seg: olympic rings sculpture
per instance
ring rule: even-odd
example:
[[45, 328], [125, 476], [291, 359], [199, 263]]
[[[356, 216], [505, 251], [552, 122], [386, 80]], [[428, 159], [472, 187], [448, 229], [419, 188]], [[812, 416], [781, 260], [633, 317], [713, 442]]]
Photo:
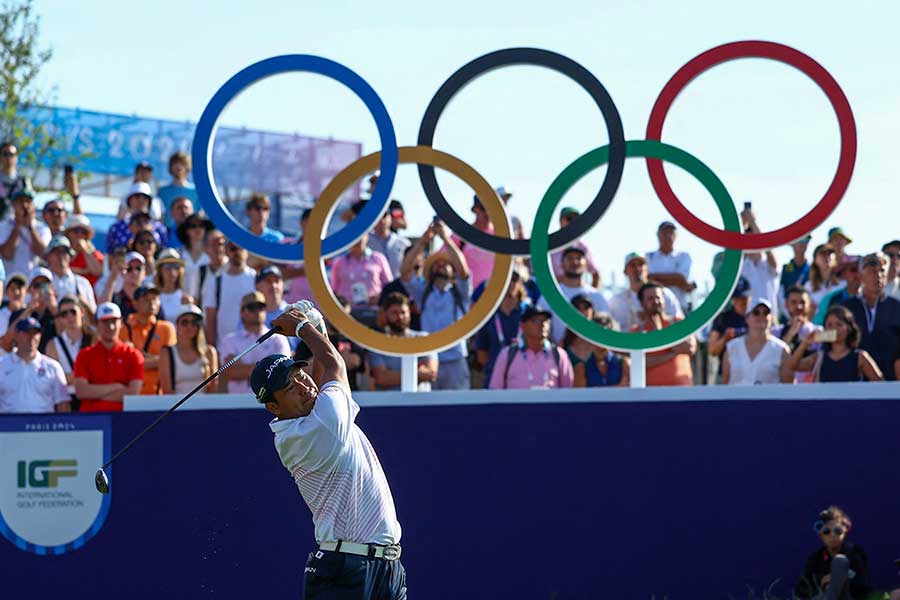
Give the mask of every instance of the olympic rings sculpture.
[[[855, 120], [846, 96], [831, 75], [813, 59], [790, 46], [764, 41], [739, 41], [715, 47], [690, 60], [667, 82], [653, 106], [644, 140], [626, 140], [618, 110], [602, 83], [580, 64], [558, 53], [536, 48], [510, 48], [488, 53], [464, 65], [448, 78], [429, 103], [421, 123], [416, 146], [398, 148], [391, 118], [377, 94], [359, 75], [339, 63], [313, 55], [286, 55], [269, 58], [246, 67], [227, 81], [210, 100], [198, 123], [192, 149], [195, 182], [200, 202], [215, 224], [234, 242], [263, 257], [278, 261], [304, 260], [311, 289], [323, 314], [351, 339], [370, 350], [393, 356], [420, 355], [448, 348], [476, 332], [499, 307], [512, 272], [512, 257], [530, 255], [536, 281], [549, 305], [575, 334], [616, 351], [649, 351], [677, 344], [705, 325], [726, 306], [739, 277], [743, 250], [760, 250], [790, 243], [820, 226], [844, 196], [855, 165], [857, 145]], [[793, 66], [813, 80], [827, 96], [837, 117], [841, 139], [840, 156], [835, 176], [821, 200], [797, 221], [774, 231], [743, 234], [733, 200], [719, 178], [697, 157], [661, 141], [664, 120], [676, 97], [696, 76], [721, 63], [748, 57], [767, 58]], [[334, 79], [356, 93], [371, 112], [379, 133], [382, 150], [360, 158], [343, 169], [322, 191], [310, 215], [305, 241], [297, 244], [277, 244], [252, 235], [231, 216], [218, 194], [212, 174], [212, 143], [220, 113], [239, 92], [262, 78], [291, 71], [313, 72]], [[611, 204], [620, 183], [627, 157], [644, 157], [654, 190], [675, 221], [700, 238], [725, 249], [725, 260], [715, 286], [701, 305], [684, 319], [660, 331], [631, 333], [608, 330], [584, 318], [561, 294], [550, 265], [550, 253], [572, 243], [597, 223]], [[504, 205], [491, 186], [475, 169], [458, 158], [431, 147], [439, 118], [450, 101], [461, 90], [484, 73], [510, 65], [536, 65], [556, 71], [579, 83], [599, 108], [610, 142], [575, 159], [551, 184], [539, 204], [531, 239], [511, 240], [511, 225]], [[323, 259], [342, 252], [369, 230], [386, 209], [397, 168], [400, 163], [416, 163], [424, 193], [438, 216], [467, 243], [495, 253], [495, 265], [482, 296], [459, 322], [423, 337], [401, 338], [367, 328], [342, 311], [324, 276]], [[674, 194], [663, 171], [662, 160], [687, 170], [708, 190], [721, 214], [724, 228], [716, 228], [693, 215]], [[449, 170], [469, 185], [484, 205], [495, 227], [494, 235], [477, 230], [454, 211], [441, 193], [433, 168]], [[551, 235], [549, 231], [553, 211], [570, 188], [587, 173], [607, 164], [605, 179], [587, 209], [576, 220]], [[379, 182], [364, 209], [344, 228], [322, 240], [322, 235], [342, 193], [356, 181], [379, 168]]]

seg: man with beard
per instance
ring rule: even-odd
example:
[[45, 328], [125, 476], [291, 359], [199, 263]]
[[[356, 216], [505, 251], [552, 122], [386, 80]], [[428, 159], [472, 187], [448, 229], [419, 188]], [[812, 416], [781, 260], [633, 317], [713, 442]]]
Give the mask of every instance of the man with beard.
[[[649, 281], [648, 261], [643, 255], [631, 251], [625, 258], [624, 272], [629, 282], [629, 287], [611, 297], [609, 301], [609, 310], [611, 315], [624, 331], [628, 331], [639, 322], [638, 315], [642, 309], [637, 293], [640, 288]], [[677, 297], [669, 288], [663, 288], [665, 304], [665, 312], [679, 318], [685, 318]]]
[[[688, 339], [674, 346], [660, 351], [648, 353], [646, 359], [646, 385], [651, 386], [688, 386], [693, 384], [691, 357], [696, 351], [696, 339], [692, 334]], [[649, 331], [660, 330], [679, 320], [664, 313], [665, 303], [661, 284], [650, 282], [641, 287], [638, 293], [642, 306], [641, 323], [633, 327], [631, 331]]]
[[[435, 220], [406, 256], [401, 266], [401, 274], [406, 288], [421, 311], [421, 326], [424, 331], [431, 333], [441, 330], [462, 318], [470, 308], [471, 279], [467, 261], [460, 249], [451, 237], [443, 223]], [[439, 354], [439, 368], [437, 378], [434, 382], [433, 389], [469, 389], [471, 384], [468, 362], [468, 352], [465, 340], [461, 341]], [[444, 242], [444, 247], [429, 258], [424, 269], [425, 277], [413, 276], [414, 267], [417, 259], [436, 235]]]
[[[401, 337], [421, 337], [427, 335], [425, 332], [409, 329], [411, 315], [409, 300], [405, 295], [395, 292], [387, 295], [381, 305], [381, 309], [386, 323], [385, 333]], [[396, 391], [400, 389], [401, 377], [401, 357], [388, 356], [372, 352], [370, 356], [370, 367], [375, 384], [377, 390]], [[422, 392], [431, 391], [431, 383], [437, 379], [439, 361], [437, 353], [431, 353], [427, 355], [418, 357], [417, 377], [418, 383], [417, 391]]]
[[[602, 293], [596, 289], [583, 285], [583, 277], [588, 268], [585, 250], [579, 246], [569, 246], [563, 252], [562, 259], [563, 275], [559, 280], [559, 288], [566, 300], [570, 301], [576, 295], [582, 295], [590, 300], [594, 308], [595, 313], [609, 311], [608, 303]], [[557, 344], [562, 340], [566, 330], [566, 326], [560, 318], [554, 314], [551, 323], [550, 340]], [[538, 302], [537, 307], [543, 311], [552, 313], [549, 303], [542, 297]]]

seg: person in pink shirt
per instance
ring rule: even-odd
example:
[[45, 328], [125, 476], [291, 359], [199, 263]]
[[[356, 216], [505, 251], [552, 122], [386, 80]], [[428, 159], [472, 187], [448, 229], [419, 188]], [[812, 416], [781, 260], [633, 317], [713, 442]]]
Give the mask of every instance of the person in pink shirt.
[[383, 287], [394, 279], [390, 266], [385, 256], [379, 252], [367, 248], [368, 234], [364, 234], [357, 242], [352, 245], [347, 253], [334, 260], [331, 272], [331, 285], [334, 293], [348, 299], [353, 307], [377, 307], [379, 297]]
[[[587, 245], [580, 241], [574, 241], [568, 246], [580, 248], [583, 252], [587, 263], [587, 271], [591, 276], [591, 286], [600, 289], [600, 273], [596, 263], [590, 250]], [[565, 272], [562, 262], [564, 250], [560, 249], [552, 253], [551, 258], [551, 265], [556, 276], [559, 280], [565, 276]], [[576, 219], [580, 214], [578, 210], [572, 207], [565, 207], [561, 209], [560, 218], [560, 228], [564, 227]]]
[[523, 312], [520, 323], [522, 334], [521, 342], [515, 343], [501, 350], [494, 365], [489, 387], [491, 389], [540, 389], [573, 387], [574, 371], [567, 353], [549, 341], [551, 312], [529, 307]]
[[[489, 278], [493, 270], [494, 258], [494, 253], [477, 247], [454, 235], [452, 239], [461, 250], [468, 266], [470, 274], [470, 284], [472, 290], [476, 289], [481, 283]], [[473, 226], [486, 233], [494, 234], [494, 227], [481, 201], [475, 195], [472, 210], [475, 215]]]

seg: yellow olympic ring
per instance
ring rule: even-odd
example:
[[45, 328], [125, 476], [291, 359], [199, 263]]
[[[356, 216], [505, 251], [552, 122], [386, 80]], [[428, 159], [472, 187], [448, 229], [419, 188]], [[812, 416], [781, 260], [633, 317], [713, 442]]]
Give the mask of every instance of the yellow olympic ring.
[[[344, 312], [326, 281], [322, 261], [322, 234], [341, 194], [356, 181], [378, 168], [381, 152], [375, 152], [353, 162], [336, 175], [320, 194], [310, 214], [304, 238], [304, 260], [308, 282], [323, 315], [340, 331], [354, 341], [367, 349], [391, 356], [422, 355], [442, 350], [453, 346], [478, 330], [496, 311], [505, 294], [511, 274], [513, 257], [507, 254], [495, 254], [493, 271], [480, 298], [460, 320], [445, 328], [422, 337], [401, 337], [388, 335], [366, 327]], [[399, 147], [399, 164], [424, 164], [443, 169], [457, 176], [473, 190], [483, 204], [500, 237], [511, 238], [511, 225], [504, 205], [488, 182], [476, 171], [458, 158], [427, 146]]]

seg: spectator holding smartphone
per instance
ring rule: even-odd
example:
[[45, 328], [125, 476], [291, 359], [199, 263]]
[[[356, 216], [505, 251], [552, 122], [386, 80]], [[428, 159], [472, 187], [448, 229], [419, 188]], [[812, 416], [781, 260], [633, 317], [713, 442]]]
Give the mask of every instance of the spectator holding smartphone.
[[[809, 334], [794, 352], [786, 365], [792, 371], [812, 371], [812, 380], [816, 382], [850, 382], [866, 380], [881, 382], [884, 378], [878, 366], [865, 350], [859, 349], [860, 329], [847, 307], [837, 306], [829, 310], [825, 320], [825, 330]], [[812, 343], [822, 343], [821, 351], [810, 354], [807, 351]]]

